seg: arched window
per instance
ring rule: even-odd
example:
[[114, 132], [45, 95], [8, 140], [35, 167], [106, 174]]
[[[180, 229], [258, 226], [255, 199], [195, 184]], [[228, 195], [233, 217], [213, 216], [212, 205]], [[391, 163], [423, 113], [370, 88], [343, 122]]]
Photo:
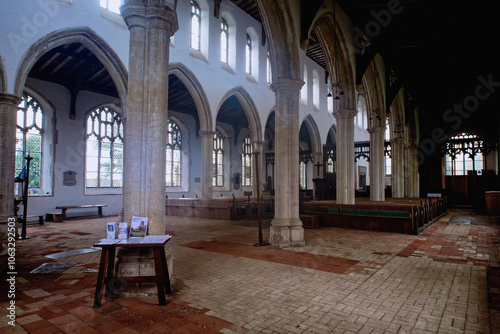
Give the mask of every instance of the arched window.
[[358, 113], [356, 119], [356, 124], [359, 128], [363, 128], [366, 129], [365, 125], [366, 113], [366, 101], [364, 96], [359, 94], [358, 99], [358, 103], [357, 107]]
[[17, 115], [16, 140], [16, 149], [15, 172], [16, 176], [20, 174], [25, 164], [25, 158], [28, 154], [33, 158], [30, 163], [29, 184], [29, 188], [42, 188], [42, 159], [43, 155], [44, 123], [44, 112], [39, 102], [25, 92], [24, 91], [22, 101], [18, 106]]
[[224, 139], [221, 133], [218, 131], [214, 135], [213, 166], [214, 170], [213, 177], [213, 186], [220, 187], [224, 186], [224, 149], [223, 142], [224, 144]]
[[245, 69], [247, 74], [252, 74], [252, 40], [249, 34], [247, 32], [246, 37], [246, 46], [245, 50], [246, 58], [246, 67]]
[[469, 171], [481, 171], [484, 167], [484, 158], [480, 148], [483, 148], [483, 142], [477, 135], [469, 133], [461, 133], [450, 138], [446, 144], [447, 153], [446, 156], [446, 175], [467, 175]]
[[253, 167], [252, 161], [253, 163], [252, 148], [250, 138], [248, 135], [244, 140], [242, 144], [242, 186], [252, 186], [252, 173]]
[[227, 22], [224, 18], [222, 18], [221, 23], [221, 62], [225, 64], [228, 64], [229, 56], [229, 26]]
[[300, 100], [305, 104], [309, 103], [308, 102], [308, 78], [307, 67], [304, 63], [303, 78], [304, 83], [300, 91]]
[[272, 73], [270, 57], [269, 51], [267, 54], [267, 83], [270, 85], [272, 82]]
[[[386, 175], [391, 175], [392, 173], [392, 160], [390, 156], [388, 155], [385, 156]], [[391, 133], [389, 119], [388, 117], [386, 120], [385, 141], [390, 141], [390, 131]]]
[[123, 123], [120, 116], [113, 110], [107, 107], [100, 107], [88, 114], [86, 124], [86, 157], [85, 161], [86, 167], [85, 172], [86, 184], [86, 188], [122, 188], [123, 172]]
[[195, 50], [200, 51], [201, 26], [201, 11], [200, 7], [196, 1], [192, 0], [191, 1], [191, 30], [190, 43], [190, 47]]
[[320, 105], [319, 106], [320, 101], [319, 88], [319, 76], [318, 72], [314, 69], [312, 72], [312, 97], [313, 107], [316, 107], [314, 108], [319, 109]]
[[168, 122], [167, 138], [166, 153], [166, 187], [181, 187], [181, 165], [182, 135], [180, 130], [176, 123], [170, 120]]

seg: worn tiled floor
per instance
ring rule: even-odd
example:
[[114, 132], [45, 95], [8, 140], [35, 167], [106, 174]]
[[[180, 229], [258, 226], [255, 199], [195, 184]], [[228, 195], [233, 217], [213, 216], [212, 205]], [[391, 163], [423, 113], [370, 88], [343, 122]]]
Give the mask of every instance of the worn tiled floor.
[[[240, 333], [500, 333], [500, 274], [499, 265], [500, 229], [495, 217], [474, 216], [493, 225], [448, 224], [449, 217], [463, 212], [451, 212], [418, 236], [331, 228], [305, 230], [306, 246], [287, 249], [272, 249], [265, 246], [255, 247], [258, 237], [255, 221], [221, 221], [167, 217], [166, 233], [173, 234], [174, 272], [176, 290], [165, 306], [158, 306], [156, 296], [128, 295], [112, 300], [103, 299], [103, 308], [93, 310], [92, 305], [100, 251], [63, 258], [56, 261], [76, 263], [61, 274], [30, 274], [31, 270], [46, 262], [56, 262], [44, 255], [73, 249], [88, 248], [105, 236], [105, 223], [117, 218], [78, 220], [27, 227], [29, 239], [16, 241], [16, 326], [9, 326], [6, 310], [9, 302], [6, 281], [2, 280], [0, 302], [0, 333], [223, 333], [227, 334]], [[269, 221], [264, 221], [264, 240], [269, 232]]]

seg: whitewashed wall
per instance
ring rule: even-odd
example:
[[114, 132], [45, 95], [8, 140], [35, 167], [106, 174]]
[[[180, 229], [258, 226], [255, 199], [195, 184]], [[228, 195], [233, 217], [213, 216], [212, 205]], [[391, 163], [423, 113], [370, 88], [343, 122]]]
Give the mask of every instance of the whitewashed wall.
[[[190, 54], [189, 43], [189, 26], [190, 8], [189, 1], [179, 1], [177, 9], [179, 28], [172, 39], [169, 61], [183, 64], [197, 77], [208, 99], [212, 122], [215, 127], [218, 108], [222, 105], [224, 96], [235, 87], [240, 87], [250, 95], [258, 111], [263, 134], [266, 122], [275, 102], [274, 94], [267, 84], [267, 44], [261, 45], [262, 29], [260, 24], [229, 1], [222, 1], [220, 12], [232, 16], [236, 23], [236, 48], [234, 74], [222, 69], [220, 62], [220, 19], [213, 17], [213, 0], [198, 0], [207, 10], [203, 19], [207, 20], [210, 33], [208, 40], [203, 41], [206, 51], [204, 60]], [[88, 26], [111, 47], [128, 69], [129, 32], [120, 16], [100, 8], [100, 0], [2, 0], [2, 9], [0, 13], [0, 53], [6, 72], [9, 93], [14, 93], [19, 68], [29, 48], [46, 35], [65, 28]], [[69, 119], [70, 93], [62, 86], [29, 79], [26, 84], [41, 94], [54, 106], [57, 119], [58, 142], [55, 146], [53, 160], [53, 192], [44, 196], [30, 197], [29, 214], [38, 214], [54, 211], [55, 205], [104, 203], [109, 205], [104, 210], [105, 215], [116, 215], [122, 207], [122, 194], [87, 195], [84, 190], [84, 115], [90, 108], [102, 103], [116, 102], [114, 98], [88, 92], [80, 92], [77, 101], [76, 120]], [[310, 115], [318, 127], [321, 144], [325, 143], [329, 131], [335, 120], [328, 108], [324, 69], [307, 57], [301, 49], [301, 68], [307, 67], [308, 103], [300, 103], [299, 111], [301, 120]], [[171, 193], [168, 197], [193, 197], [201, 192], [201, 183], [194, 182], [202, 174], [200, 156], [201, 139], [193, 132], [188, 136], [189, 164], [189, 187], [181, 192]], [[259, 69], [255, 76], [257, 82], [247, 80], [245, 69], [245, 48], [247, 29], [254, 31], [258, 37]], [[312, 108], [312, 74], [314, 69], [319, 74], [319, 107]], [[62, 172], [69, 170], [77, 172], [77, 184], [71, 187], [62, 185]], [[186, 129], [195, 130], [195, 122], [191, 117], [175, 113]], [[368, 136], [364, 129], [355, 126], [355, 140], [367, 140]], [[231, 152], [234, 165], [230, 169], [232, 173], [241, 165], [239, 156]], [[231, 142], [232, 151], [239, 151], [239, 147]]]

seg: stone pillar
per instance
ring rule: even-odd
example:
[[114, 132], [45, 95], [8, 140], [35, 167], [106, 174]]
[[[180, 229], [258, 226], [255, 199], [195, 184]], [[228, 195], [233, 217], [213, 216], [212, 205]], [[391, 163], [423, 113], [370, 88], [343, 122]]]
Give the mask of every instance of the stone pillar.
[[164, 219], [165, 215], [165, 198], [166, 142], [168, 107], [169, 41], [174, 32], [178, 29], [177, 16], [175, 12], [167, 6], [165, 0], [146, 0], [140, 3], [133, 0], [125, 0], [125, 4], [120, 9], [123, 17], [130, 30], [129, 66], [127, 111], [125, 131], [125, 151], [123, 195], [124, 218], [127, 223], [131, 221], [132, 216], [143, 216], [149, 218], [148, 233], [160, 235], [165, 233]]
[[415, 144], [409, 144], [406, 149], [407, 153], [407, 158], [406, 169], [407, 173], [406, 180], [407, 187], [406, 192], [407, 197], [412, 198], [416, 198], [420, 197], [419, 190], [419, 174], [418, 169], [419, 165], [418, 160], [418, 146]]
[[405, 176], [404, 161], [404, 140], [401, 138], [397, 138], [392, 140], [391, 144], [392, 174], [392, 198], [404, 198], [404, 180]]
[[0, 160], [0, 272], [4, 272], [8, 259], [5, 247], [3, 241], [7, 239], [7, 234], [9, 219], [12, 221], [14, 214], [14, 190], [15, 168], [16, 129], [16, 113], [15, 108], [20, 100], [20, 98], [10, 94], [0, 93]]
[[213, 153], [214, 145], [213, 147], [215, 131], [200, 131], [201, 139], [201, 180], [202, 184], [201, 195], [201, 199], [208, 200], [213, 198]]
[[274, 247], [300, 246], [305, 244], [302, 223], [299, 217], [299, 99], [299, 92], [304, 83], [300, 80], [288, 79], [278, 79], [273, 82], [272, 87], [276, 97], [275, 154], [275, 214], [270, 231], [270, 244]]
[[384, 142], [385, 128], [379, 126], [370, 128], [368, 131], [370, 135], [370, 163], [369, 167], [370, 181], [370, 201], [385, 201], [385, 169]]
[[355, 204], [355, 158], [354, 139], [354, 118], [357, 113], [357, 110], [338, 110], [333, 113], [337, 122], [336, 149], [337, 151], [336, 156], [337, 190], [337, 204]]

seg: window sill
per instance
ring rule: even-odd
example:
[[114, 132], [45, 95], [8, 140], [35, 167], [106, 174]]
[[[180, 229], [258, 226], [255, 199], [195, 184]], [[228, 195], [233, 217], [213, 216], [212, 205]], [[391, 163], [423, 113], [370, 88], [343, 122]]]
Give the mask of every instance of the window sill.
[[209, 62], [207, 60], [201, 51], [190, 48], [190, 55], [195, 58], [197, 58], [207, 63]]
[[258, 84], [257, 80], [250, 74], [247, 73], [246, 76], [247, 81], [252, 82], [250, 83]]
[[227, 63], [221, 62], [221, 69], [222, 69], [228, 72], [229, 73], [234, 75], [235, 73], [234, 71]]
[[101, 16], [106, 19], [124, 28], [128, 29], [128, 28], [123, 18], [120, 14], [112, 12], [107, 9], [103, 8], [101, 8], [100, 11]]
[[104, 195], [122, 195], [122, 188], [85, 188], [85, 196]]

